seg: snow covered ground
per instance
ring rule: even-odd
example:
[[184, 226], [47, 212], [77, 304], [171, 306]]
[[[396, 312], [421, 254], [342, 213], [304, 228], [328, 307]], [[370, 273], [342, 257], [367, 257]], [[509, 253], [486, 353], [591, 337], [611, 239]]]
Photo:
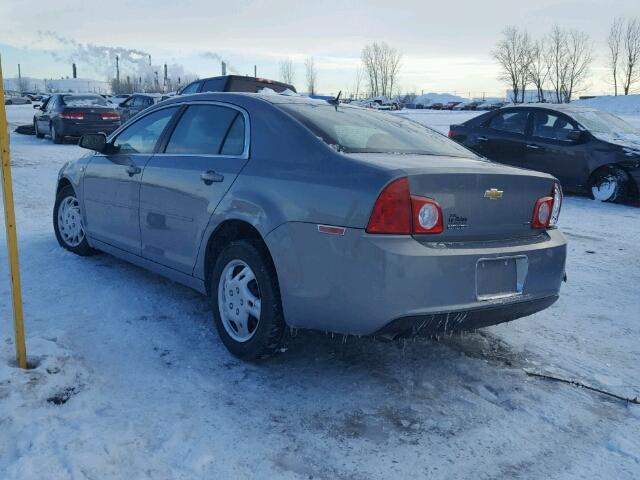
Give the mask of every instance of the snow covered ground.
[[[524, 370], [544, 372], [581, 381], [629, 397], [640, 395], [640, 246], [640, 208], [597, 203], [584, 198], [566, 197], [560, 224], [569, 239], [568, 278], [559, 301], [548, 310], [511, 323], [437, 341], [422, 339], [389, 343], [376, 338], [340, 338], [304, 331], [288, 341], [286, 353], [260, 364], [244, 364], [228, 354], [215, 333], [205, 299], [196, 293], [104, 254], [82, 259], [59, 248], [52, 232], [51, 215], [57, 171], [64, 162], [83, 153], [76, 145], [61, 145], [11, 133], [12, 156], [29, 356], [38, 367], [25, 372], [15, 368], [3, 224], [0, 242], [0, 479], [191, 479], [196, 478], [321, 479], [444, 478], [467, 479], [557, 479], [592, 478], [639, 479], [640, 475], [640, 407], [576, 387], [527, 376]], [[420, 120], [441, 130], [473, 112], [419, 112]], [[30, 105], [7, 107], [12, 126], [31, 120]]]

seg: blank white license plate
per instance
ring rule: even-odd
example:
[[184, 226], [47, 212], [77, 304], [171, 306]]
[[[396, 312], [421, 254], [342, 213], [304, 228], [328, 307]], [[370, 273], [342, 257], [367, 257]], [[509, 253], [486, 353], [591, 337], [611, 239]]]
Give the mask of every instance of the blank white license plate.
[[508, 297], [518, 295], [522, 293], [524, 288], [528, 267], [528, 260], [525, 255], [517, 256], [479, 259], [476, 265], [476, 296], [478, 300], [484, 300]]

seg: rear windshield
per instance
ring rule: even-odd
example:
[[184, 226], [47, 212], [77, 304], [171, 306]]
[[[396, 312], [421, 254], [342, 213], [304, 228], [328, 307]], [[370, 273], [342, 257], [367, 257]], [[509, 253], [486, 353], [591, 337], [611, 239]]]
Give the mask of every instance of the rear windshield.
[[584, 127], [593, 133], [612, 134], [636, 134], [639, 132], [635, 128], [620, 118], [607, 112], [601, 111], [587, 111], [585, 112], [578, 112], [572, 113], [572, 116]]
[[278, 104], [277, 106], [294, 116], [325, 142], [340, 151], [348, 153], [389, 153], [439, 155], [459, 157], [475, 158], [474, 154], [441, 134], [413, 121], [388, 113], [361, 108], [341, 105], [337, 109], [331, 105], [319, 103], [318, 105], [304, 104]]
[[232, 77], [226, 89], [228, 92], [240, 92], [257, 93], [264, 88], [269, 88], [279, 93], [289, 89], [295, 92], [295, 88], [284, 84], [273, 83], [251, 77]]
[[66, 95], [62, 97], [63, 99], [63, 103], [68, 106], [72, 107], [95, 106], [107, 106], [107, 101], [103, 97], [96, 95]]

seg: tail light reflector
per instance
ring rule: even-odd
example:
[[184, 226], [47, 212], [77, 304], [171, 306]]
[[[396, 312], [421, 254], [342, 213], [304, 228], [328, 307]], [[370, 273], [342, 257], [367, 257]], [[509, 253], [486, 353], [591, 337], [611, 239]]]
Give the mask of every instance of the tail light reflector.
[[547, 196], [549, 197], [543, 197], [537, 200], [533, 211], [532, 228], [539, 229], [548, 228], [552, 213], [554, 200], [553, 197]]
[[417, 196], [411, 196], [413, 216], [413, 233], [441, 233], [443, 230], [443, 217], [441, 208], [437, 201], [429, 198]]
[[60, 114], [60, 118], [67, 119], [79, 120], [83, 120], [85, 115], [81, 112], [63, 112]]

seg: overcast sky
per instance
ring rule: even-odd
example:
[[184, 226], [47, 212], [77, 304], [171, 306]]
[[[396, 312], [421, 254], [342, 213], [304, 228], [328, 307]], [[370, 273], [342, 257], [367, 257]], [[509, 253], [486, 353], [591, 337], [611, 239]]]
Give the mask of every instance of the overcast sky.
[[278, 78], [278, 62], [289, 56], [296, 64], [296, 87], [305, 90], [303, 65], [305, 57], [314, 56], [318, 71], [318, 91], [326, 93], [352, 89], [362, 47], [372, 41], [384, 41], [403, 53], [400, 86], [403, 91], [448, 92], [476, 96], [482, 93], [503, 94], [504, 86], [496, 79], [497, 70], [489, 54], [504, 27], [509, 24], [526, 27], [533, 36], [545, 35], [553, 23], [586, 31], [592, 38], [596, 51], [590, 93], [606, 93], [609, 89], [604, 68], [605, 56], [604, 44], [609, 25], [615, 16], [640, 15], [640, 0], [579, 1], [561, 0], [542, 0], [523, 2], [497, 0], [415, 1], [305, 1], [195, 0], [170, 1], [158, 0], [110, 0], [101, 2], [69, 0], [0, 0], [0, 49], [5, 77], [16, 77], [18, 62], [26, 76], [54, 78], [71, 75], [70, 59], [76, 60], [80, 76], [104, 80], [111, 66], [104, 63], [96, 65], [77, 54], [78, 46], [91, 45], [139, 50], [151, 54], [154, 64], [181, 64], [185, 71], [202, 77], [220, 74], [219, 62], [204, 52], [215, 53], [226, 59], [238, 73], [251, 74], [256, 63], [259, 76]]

